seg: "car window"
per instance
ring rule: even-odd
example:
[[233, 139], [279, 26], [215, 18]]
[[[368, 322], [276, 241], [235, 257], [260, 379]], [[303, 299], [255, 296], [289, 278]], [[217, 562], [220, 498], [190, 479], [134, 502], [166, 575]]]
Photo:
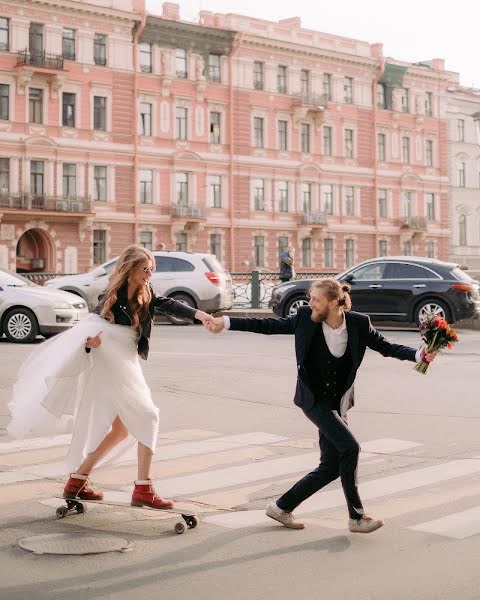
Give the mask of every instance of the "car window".
[[383, 278], [385, 270], [386, 263], [374, 263], [370, 264], [364, 265], [355, 270], [351, 272], [355, 280], [378, 280]]
[[173, 269], [176, 272], [185, 272], [194, 271], [195, 269], [194, 265], [188, 261], [182, 259], [171, 257]]
[[463, 270], [457, 267], [456, 267], [451, 270], [451, 273], [455, 279], [462, 281], [469, 282], [471, 282], [473, 278]]
[[174, 271], [174, 270], [172, 262], [172, 258], [169, 256], [155, 256], [156, 270], [156, 272], [169, 272]]
[[429, 270], [417, 265], [407, 263], [393, 262], [388, 264], [386, 275], [386, 279], [439, 279], [438, 275]]
[[223, 266], [214, 255], [210, 255], [208, 256], [207, 256], [202, 259], [204, 263], [211, 272], [217, 272], [221, 273], [225, 272], [225, 270]]

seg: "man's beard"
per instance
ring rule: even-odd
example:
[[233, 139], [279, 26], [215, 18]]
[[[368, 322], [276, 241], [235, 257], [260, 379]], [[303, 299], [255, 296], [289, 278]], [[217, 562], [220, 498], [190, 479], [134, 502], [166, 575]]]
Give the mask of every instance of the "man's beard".
[[330, 312], [328, 308], [321, 312], [315, 311], [312, 310], [311, 320], [315, 322], [316, 323], [320, 323], [324, 322], [327, 318]]

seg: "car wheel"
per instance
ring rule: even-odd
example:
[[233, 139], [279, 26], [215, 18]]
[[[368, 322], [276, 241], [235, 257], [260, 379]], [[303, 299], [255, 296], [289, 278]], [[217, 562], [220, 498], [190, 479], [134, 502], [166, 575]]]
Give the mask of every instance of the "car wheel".
[[[196, 309], [197, 307], [195, 302], [192, 297], [187, 294], [180, 293], [176, 294], [172, 294], [171, 298], [188, 306], [191, 308]], [[168, 319], [172, 324], [177, 325], [187, 325], [191, 323], [191, 319], [182, 319], [174, 316], [168, 315]]]
[[38, 322], [33, 312], [26, 308], [16, 308], [7, 313], [3, 323], [3, 329], [6, 336], [9, 341], [15, 343], [29, 343], [35, 339], [39, 332]]
[[308, 305], [308, 298], [303, 295], [301, 296], [296, 296], [287, 301], [284, 311], [284, 316], [286, 317], [295, 315], [300, 307]]
[[425, 299], [416, 306], [414, 316], [416, 324], [418, 325], [429, 315], [433, 314], [434, 316], [438, 316], [450, 322], [450, 311], [444, 302], [436, 299]]

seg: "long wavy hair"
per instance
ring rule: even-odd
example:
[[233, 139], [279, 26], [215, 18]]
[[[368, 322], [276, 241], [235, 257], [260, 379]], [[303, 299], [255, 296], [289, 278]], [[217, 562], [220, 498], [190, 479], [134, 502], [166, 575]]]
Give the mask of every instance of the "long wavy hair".
[[[131, 273], [136, 268], [143, 262], [149, 262], [153, 269], [155, 266], [155, 260], [152, 254], [144, 248], [136, 245], [129, 245], [122, 253], [118, 259], [114, 269], [110, 276], [103, 306], [100, 315], [114, 324], [114, 316], [111, 310], [118, 298], [118, 293], [119, 289], [128, 284], [128, 280]], [[150, 318], [149, 309], [149, 305], [152, 299], [151, 287], [148, 285], [140, 287], [134, 296], [129, 301], [132, 317], [132, 326], [138, 329], [140, 335], [142, 330], [142, 325], [146, 320]]]

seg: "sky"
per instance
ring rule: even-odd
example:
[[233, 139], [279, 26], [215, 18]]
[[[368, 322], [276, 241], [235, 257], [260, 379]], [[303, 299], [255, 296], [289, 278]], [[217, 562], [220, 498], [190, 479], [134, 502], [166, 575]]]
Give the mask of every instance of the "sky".
[[[328, 33], [350, 37], [372, 43], [384, 43], [384, 56], [410, 62], [415, 62], [438, 58], [446, 59], [446, 69], [460, 73], [460, 81], [464, 86], [480, 88], [480, 0], [402, 0], [398, 2], [374, 0], [297, 0], [292, 4], [275, 0], [172, 0], [179, 4], [181, 20], [196, 22], [200, 10], [224, 13], [236, 13], [273, 21], [296, 16], [301, 18], [302, 27]], [[146, 0], [148, 12], [161, 15], [162, 0]]]

